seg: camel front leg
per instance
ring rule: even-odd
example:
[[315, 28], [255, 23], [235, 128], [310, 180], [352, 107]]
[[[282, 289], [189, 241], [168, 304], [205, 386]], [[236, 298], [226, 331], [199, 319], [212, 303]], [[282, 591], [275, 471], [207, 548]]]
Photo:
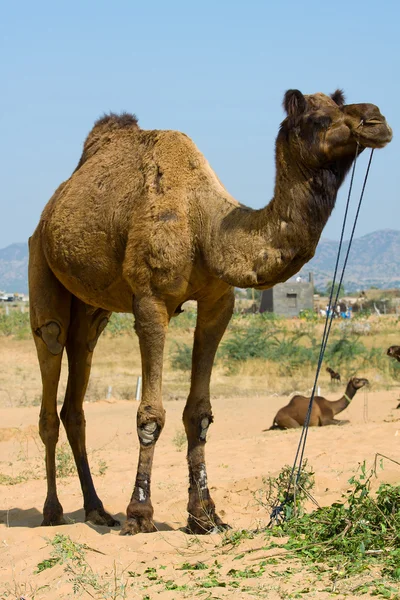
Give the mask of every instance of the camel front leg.
[[133, 311], [135, 318], [135, 329], [139, 339], [142, 364], [142, 376], [143, 386], [142, 399], [137, 412], [137, 429], [140, 447], [137, 473], [133, 493], [127, 509], [127, 520], [121, 531], [122, 535], [130, 535], [142, 532], [152, 532], [156, 530], [153, 521], [153, 507], [151, 501], [151, 475], [155, 445], [165, 423], [165, 412], [163, 408], [161, 395], [163, 356], [166, 332], [169, 321], [168, 312], [164, 303], [157, 299], [149, 297], [134, 299]]
[[205, 460], [205, 446], [208, 427], [213, 420], [210, 399], [210, 378], [216, 350], [233, 313], [234, 299], [233, 289], [229, 289], [226, 294], [211, 304], [205, 300], [198, 301], [198, 312], [193, 351], [191, 387], [188, 399], [183, 414], [183, 420], [188, 441], [188, 451], [187, 456], [189, 472], [188, 531], [201, 534], [208, 533], [218, 527], [227, 527], [216, 514], [215, 505], [209, 493]]

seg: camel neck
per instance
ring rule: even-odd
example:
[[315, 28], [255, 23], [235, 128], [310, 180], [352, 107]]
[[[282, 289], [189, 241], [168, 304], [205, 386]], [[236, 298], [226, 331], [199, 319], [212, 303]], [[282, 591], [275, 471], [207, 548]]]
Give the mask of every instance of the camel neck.
[[353, 385], [351, 381], [347, 385], [345, 393], [339, 400], [330, 402], [330, 406], [333, 410], [334, 414], [335, 415], [341, 412], [347, 408], [351, 401], [354, 397], [357, 391], [357, 390]]
[[216, 275], [228, 283], [238, 287], [253, 287], [264, 289], [286, 280], [300, 270], [302, 266], [312, 258], [324, 227], [334, 207], [338, 190], [351, 164], [351, 160], [341, 165], [330, 165], [325, 168], [311, 169], [292, 161], [288, 149], [277, 142], [276, 159], [276, 180], [273, 200], [264, 208], [257, 211], [243, 206], [225, 205], [215, 218], [213, 230], [209, 265]]

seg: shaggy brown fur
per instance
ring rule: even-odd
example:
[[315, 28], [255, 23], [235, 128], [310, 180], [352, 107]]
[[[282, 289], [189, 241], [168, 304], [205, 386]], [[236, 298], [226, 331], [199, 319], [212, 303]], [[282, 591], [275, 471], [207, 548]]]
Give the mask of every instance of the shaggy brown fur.
[[[340, 420], [334, 419], [334, 416], [345, 410], [358, 390], [369, 383], [367, 379], [354, 378], [348, 382], [345, 394], [338, 401], [329, 401], [323, 397], [315, 395], [312, 408], [309, 425], [314, 426], [337, 425], [347, 423], [347, 420]], [[274, 419], [270, 429], [283, 429], [298, 428], [304, 425], [308, 409], [310, 398], [300, 395], [296, 395], [290, 400], [289, 404], [279, 410]]]
[[209, 384], [215, 352], [231, 316], [234, 302], [233, 286], [265, 289], [291, 277], [312, 257], [323, 228], [335, 204], [337, 192], [353, 160], [357, 146], [379, 148], [391, 141], [392, 132], [378, 108], [372, 104], [344, 105], [338, 92], [333, 99], [321, 93], [305, 96], [297, 89], [286, 92], [284, 102], [287, 112], [276, 141], [276, 182], [273, 200], [263, 209], [255, 211], [240, 204], [227, 192], [199, 150], [187, 136], [177, 131], [146, 131], [139, 128], [135, 117], [110, 115], [98, 121], [87, 138], [77, 170], [59, 187], [43, 211], [40, 222], [30, 241], [30, 261], [29, 270], [31, 322], [43, 380], [40, 434], [45, 445], [48, 489], [44, 509], [43, 525], [55, 525], [65, 522], [56, 489], [55, 450], [59, 432], [57, 393], [63, 350], [67, 351], [69, 367], [68, 385], [61, 415], [75, 458], [83, 493], [86, 519], [101, 525], [115, 526], [118, 522], [105, 511], [92, 482], [85, 446], [85, 421], [82, 407], [95, 345], [112, 311], [133, 312], [142, 357], [143, 395], [136, 417], [140, 446], [137, 476], [123, 533], [154, 531], [150, 484], [154, 449], [165, 422], [161, 390], [164, 341], [169, 321], [187, 299], [197, 300], [198, 312], [194, 341], [191, 386], [183, 417], [188, 440], [189, 490], [189, 528], [194, 532], [206, 532], [222, 524], [209, 492], [205, 462], [206, 431], [212, 420]]
[[333, 381], [337, 381], [338, 383], [341, 381], [341, 377], [339, 373], [334, 371], [334, 370], [327, 366], [326, 371], [329, 373], [331, 377], [331, 382]]

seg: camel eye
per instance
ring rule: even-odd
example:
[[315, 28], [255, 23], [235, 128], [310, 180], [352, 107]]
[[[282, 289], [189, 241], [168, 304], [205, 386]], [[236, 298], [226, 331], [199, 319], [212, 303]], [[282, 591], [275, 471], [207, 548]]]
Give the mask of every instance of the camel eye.
[[384, 121], [375, 118], [371, 119], [365, 120], [363, 124], [366, 126], [371, 126], [384, 123], [382, 122]]
[[332, 121], [332, 119], [328, 116], [317, 116], [319, 117], [314, 117], [312, 118], [312, 122], [313, 126], [317, 128], [326, 129], [331, 125]]

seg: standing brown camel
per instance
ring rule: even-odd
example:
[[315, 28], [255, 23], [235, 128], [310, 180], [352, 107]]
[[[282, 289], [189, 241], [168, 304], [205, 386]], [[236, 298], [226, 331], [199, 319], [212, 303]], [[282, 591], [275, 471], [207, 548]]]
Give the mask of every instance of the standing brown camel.
[[[329, 401], [323, 397], [319, 396], [315, 396], [311, 412], [309, 426], [341, 425], [350, 421], [344, 420], [336, 420], [334, 416], [345, 410], [358, 390], [369, 384], [367, 379], [353, 377], [348, 383], [344, 394], [338, 401]], [[273, 423], [270, 429], [283, 429], [298, 428], [303, 426], [305, 422], [308, 410], [310, 398], [300, 395], [296, 395], [290, 400], [289, 404], [281, 408], [274, 418]]]
[[67, 351], [69, 368], [68, 384], [61, 415], [74, 456], [82, 488], [86, 518], [95, 524], [113, 526], [118, 522], [105, 511], [93, 485], [85, 447], [85, 421], [82, 406], [96, 343], [112, 312], [133, 312], [142, 360], [143, 392], [137, 415], [137, 429], [140, 445], [137, 475], [122, 533], [154, 532], [150, 485], [154, 449], [165, 420], [161, 389], [164, 342], [169, 321], [187, 299], [198, 301], [190, 393], [183, 415], [188, 442], [189, 489], [188, 524], [190, 531], [204, 533], [221, 524], [208, 488], [205, 460], [206, 434], [212, 418], [209, 385], [215, 352], [233, 312], [234, 287], [265, 289], [292, 276], [313, 256], [323, 228], [335, 204], [337, 192], [354, 159], [356, 148], [381, 148], [391, 141], [392, 132], [378, 108], [371, 104], [345, 105], [342, 93], [305, 95], [294, 89], [284, 94], [285, 117], [276, 140], [276, 179], [274, 197], [266, 207], [256, 211], [232, 199], [192, 140], [178, 131], [141, 130], [134, 116], [110, 114], [97, 121], [86, 139], [79, 164], [70, 178], [61, 184], [45, 208], [31, 240], [29, 273], [31, 322], [44, 384], [39, 429], [46, 448], [47, 489], [43, 525], [63, 524], [63, 511], [56, 492], [55, 450], [59, 432], [57, 393], [63, 350]]
[[327, 366], [326, 371], [330, 374], [331, 378], [331, 382], [336, 381], [339, 383], [341, 382], [341, 377], [339, 373], [334, 371], [332, 368], [328, 367]]

